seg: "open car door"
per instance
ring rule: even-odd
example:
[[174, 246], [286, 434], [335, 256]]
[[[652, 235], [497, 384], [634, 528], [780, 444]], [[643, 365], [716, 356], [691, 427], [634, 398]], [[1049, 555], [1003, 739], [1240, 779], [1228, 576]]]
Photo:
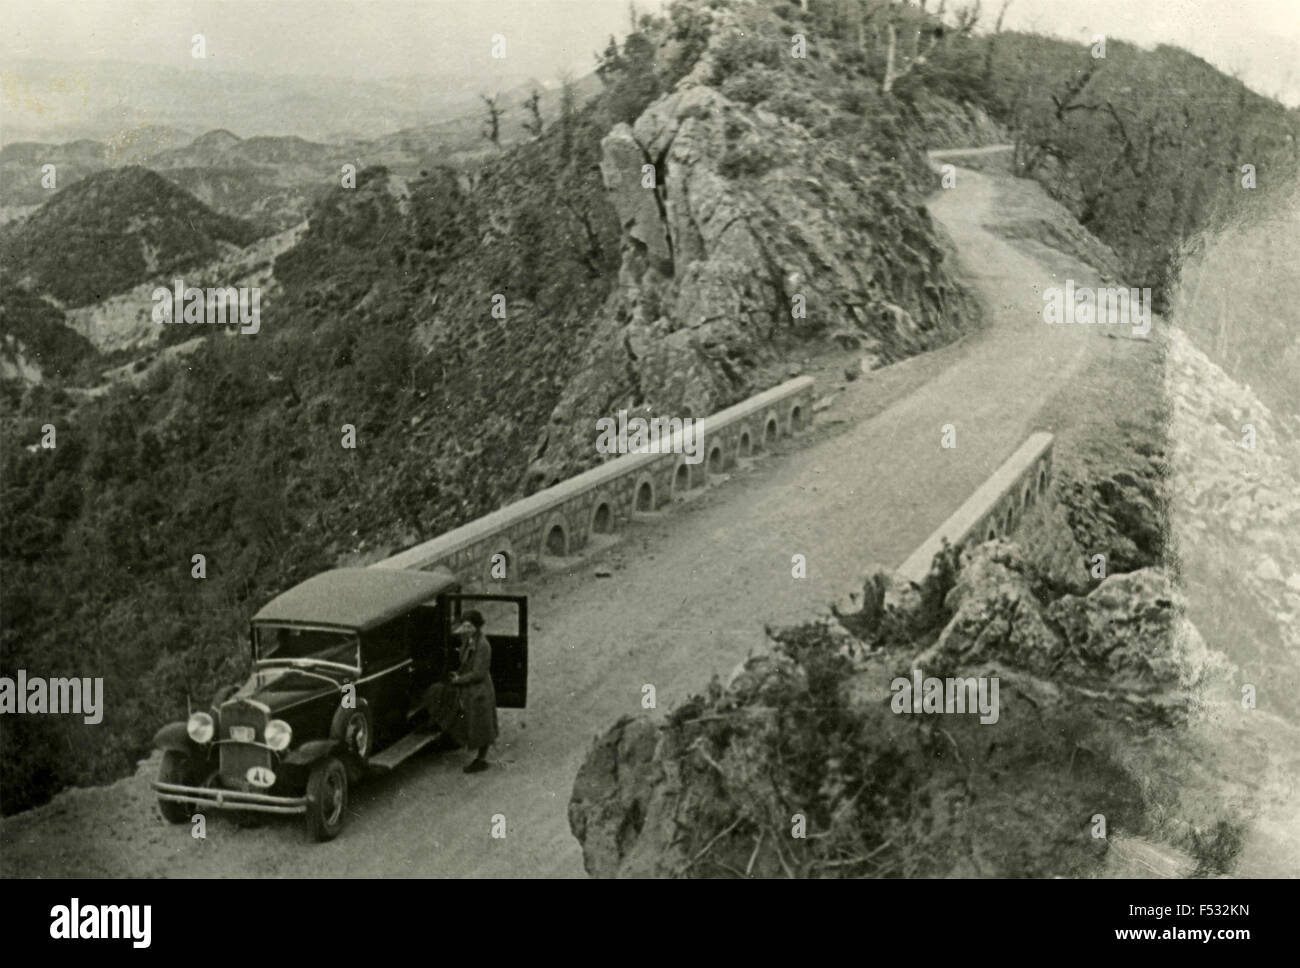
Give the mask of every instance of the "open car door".
[[491, 674], [498, 708], [526, 708], [528, 659], [527, 636], [527, 597], [489, 594], [447, 594], [440, 596], [449, 603], [446, 641], [451, 645], [455, 640], [450, 631], [458, 625], [463, 611], [477, 609], [484, 617], [483, 631], [491, 647]]

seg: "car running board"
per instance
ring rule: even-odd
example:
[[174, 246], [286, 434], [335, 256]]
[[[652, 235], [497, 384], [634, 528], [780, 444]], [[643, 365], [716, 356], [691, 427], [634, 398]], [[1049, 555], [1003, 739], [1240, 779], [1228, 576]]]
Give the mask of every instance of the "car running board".
[[437, 732], [415, 732], [409, 734], [369, 759], [368, 764], [372, 770], [383, 771], [391, 770], [416, 753], [435, 741], [438, 737]]

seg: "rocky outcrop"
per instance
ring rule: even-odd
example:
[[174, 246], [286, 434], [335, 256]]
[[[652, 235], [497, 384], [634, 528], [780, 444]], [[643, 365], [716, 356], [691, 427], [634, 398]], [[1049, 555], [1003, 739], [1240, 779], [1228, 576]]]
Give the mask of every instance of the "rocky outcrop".
[[675, 847], [670, 810], [681, 788], [671, 778], [671, 760], [660, 755], [661, 730], [649, 722], [625, 717], [598, 739], [576, 777], [568, 812], [573, 833], [584, 845], [584, 855], [593, 858], [597, 869], [588, 871], [600, 875], [653, 876], [687, 861]]
[[1049, 625], [1024, 573], [1024, 563], [1017, 546], [992, 541], [977, 548], [944, 603], [952, 617], [942, 631], [935, 645], [917, 660], [917, 666], [924, 669], [955, 668], [972, 665], [1008, 664], [1039, 677], [1058, 668], [1068, 648], [1060, 635]]
[[977, 548], [945, 602], [953, 616], [934, 645], [916, 663], [924, 669], [1006, 665], [1052, 682], [1055, 688], [1091, 701], [1102, 701], [1101, 714], [1168, 723], [1186, 723], [1210, 682], [1222, 678], [1227, 666], [1221, 655], [1210, 652], [1194, 626], [1186, 619], [1186, 603], [1167, 572], [1154, 568], [1110, 576], [1085, 596], [1065, 595], [1043, 606], [1035, 594], [1017, 547], [993, 541]]
[[802, 99], [820, 107], [844, 132], [813, 114], [804, 119], [726, 94], [735, 87], [718, 79], [717, 48], [742, 30], [742, 12], [716, 9], [710, 49], [673, 90], [651, 103], [632, 124], [617, 124], [602, 141], [601, 175], [622, 227], [619, 285], [607, 302], [580, 373], [570, 381], [532, 458], [529, 477], [537, 485], [569, 475], [592, 462], [591, 428], [596, 418], [619, 409], [686, 416], [705, 416], [786, 376], [786, 355], [820, 339], [850, 340], [882, 365], [940, 345], [975, 323], [978, 311], [948, 271], [948, 245], [920, 202], [931, 178], [922, 154], [891, 130], [863, 131], [861, 117], [824, 106], [836, 99], [817, 76], [801, 68], [770, 72], [770, 103]]
[[[974, 548], [949, 586], [939, 621], [927, 600], [943, 583], [948, 566], [937, 564], [928, 586], [907, 597], [876, 575], [865, 582], [862, 609], [837, 608], [835, 619], [771, 632], [770, 648], [748, 661], [725, 687], [717, 683], [660, 722], [624, 718], [596, 741], [575, 781], [568, 814], [589, 874], [597, 876], [1040, 876], [1094, 874], [1106, 863], [1107, 843], [1084, 832], [1076, 806], [1106, 815], [1128, 835], [1147, 836], [1155, 755], [1167, 756], [1178, 740], [1170, 727], [1185, 722], [1224, 667], [1183, 617], [1183, 605], [1167, 574], [1155, 569], [1110, 577], [1086, 595], [1044, 600], [1042, 583], [1016, 545], [994, 541]], [[998, 721], [986, 724], [974, 715], [901, 715], [892, 705], [893, 684], [915, 670], [928, 677], [990, 677], [1000, 683]], [[902, 629], [931, 644], [921, 651], [889, 639]]]
[[650, 158], [627, 124], [621, 122], [602, 141], [602, 176], [620, 220], [628, 243], [639, 246], [650, 262], [671, 276], [673, 263], [672, 251], [656, 176]]

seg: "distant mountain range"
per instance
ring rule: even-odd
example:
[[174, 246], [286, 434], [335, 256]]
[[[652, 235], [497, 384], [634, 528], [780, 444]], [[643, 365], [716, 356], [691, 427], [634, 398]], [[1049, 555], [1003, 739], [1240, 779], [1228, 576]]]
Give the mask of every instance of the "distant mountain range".
[[463, 73], [371, 80], [348, 77], [310, 77], [215, 70], [200, 60], [193, 69], [115, 61], [77, 62], [42, 59], [19, 59], [6, 64], [5, 95], [0, 101], [0, 137], [5, 145], [20, 140], [49, 141], [106, 140], [121, 132], [146, 127], [177, 129], [188, 134], [180, 144], [205, 131], [224, 128], [249, 136], [289, 134], [312, 140], [330, 142], [358, 138], [367, 139], [473, 110], [479, 95], [535, 84], [540, 87], [553, 86], [510, 71], [503, 64], [498, 74], [470, 77]]
[[[414, 176], [435, 165], [472, 166], [500, 150], [482, 136], [487, 113], [478, 93], [452, 90], [441, 95], [427, 114], [405, 108], [392, 119], [421, 114], [421, 124], [390, 128], [374, 138], [346, 136], [314, 140], [292, 133], [241, 135], [266, 123], [255, 110], [236, 127], [218, 126], [199, 134], [187, 127], [154, 123], [116, 129], [99, 140], [82, 137], [70, 141], [13, 141], [0, 148], [0, 200], [19, 211], [48, 202], [51, 195], [98, 171], [138, 164], [154, 170], [222, 213], [253, 219], [268, 231], [281, 231], [302, 220], [316, 191], [340, 181], [344, 163], [363, 167], [384, 166], [401, 175]], [[559, 113], [560, 92], [527, 79], [513, 88], [492, 92], [501, 111], [500, 140], [503, 147], [527, 138], [525, 101], [535, 89], [541, 94], [540, 111], [548, 123]], [[305, 96], [289, 79], [275, 78], [276, 85], [286, 81], [279, 110], [292, 115], [291, 106], [301, 104], [310, 118], [317, 92]], [[593, 75], [575, 83], [579, 102], [594, 94], [599, 86]], [[79, 123], [84, 131], [97, 128], [90, 110]], [[46, 165], [54, 164], [54, 189], [47, 187]], [[402, 96], [394, 92], [386, 98], [398, 104]], [[12, 110], [11, 100], [4, 101], [4, 112]], [[245, 77], [220, 74], [211, 78]], [[240, 84], [232, 82], [235, 96]], [[194, 117], [207, 117], [201, 109]]]
[[[534, 89], [541, 93], [539, 109], [547, 126], [559, 116], [562, 92], [530, 82], [493, 94], [500, 112], [499, 147], [484, 137], [487, 109], [478, 96], [444, 96], [445, 114], [369, 139], [355, 137], [315, 140], [294, 134], [242, 136], [226, 126], [199, 133], [169, 124], [146, 124], [114, 131], [101, 139], [8, 142], [0, 151], [0, 327], [2, 375], [63, 373], [95, 353], [85, 335], [101, 350], [121, 351], [158, 336], [148, 324], [148, 286], [169, 279], [172, 272], [216, 271], [222, 281], [261, 271], [266, 283], [274, 257], [288, 245], [320, 196], [340, 185], [345, 165], [354, 165], [359, 180], [367, 169], [387, 168], [398, 181], [419, 177], [437, 167], [470, 168], [533, 136], [523, 126], [530, 116], [524, 104]], [[600, 88], [594, 75], [575, 84], [575, 101], [580, 104]]]

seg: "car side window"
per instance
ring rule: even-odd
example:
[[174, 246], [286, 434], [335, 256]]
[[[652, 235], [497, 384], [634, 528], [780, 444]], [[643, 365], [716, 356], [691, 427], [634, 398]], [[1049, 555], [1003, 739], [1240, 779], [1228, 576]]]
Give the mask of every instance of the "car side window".
[[379, 671], [409, 658], [406, 634], [407, 628], [406, 616], [401, 616], [365, 633], [363, 637], [363, 659], [368, 671]]
[[520, 635], [519, 622], [519, 608], [516, 602], [503, 600], [477, 599], [467, 597], [461, 600], [461, 612], [473, 608], [479, 610], [484, 618], [484, 635], [498, 635], [516, 637]]

